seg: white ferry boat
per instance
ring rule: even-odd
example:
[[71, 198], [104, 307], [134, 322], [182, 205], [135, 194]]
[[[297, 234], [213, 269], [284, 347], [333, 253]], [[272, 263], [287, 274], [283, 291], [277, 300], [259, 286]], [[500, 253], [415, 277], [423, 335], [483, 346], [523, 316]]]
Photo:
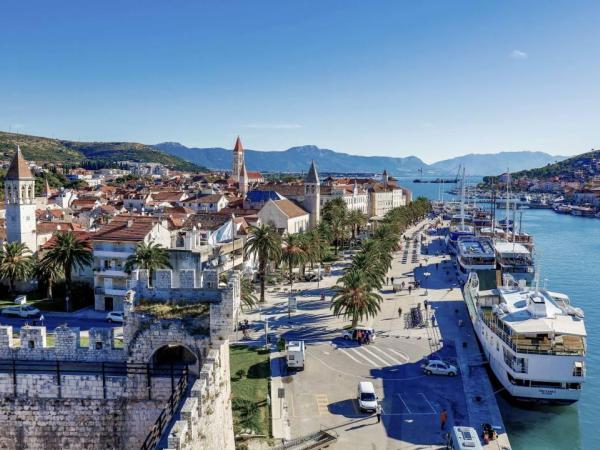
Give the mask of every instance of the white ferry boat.
[[476, 271], [492, 271], [496, 269], [496, 257], [492, 239], [488, 237], [460, 236], [457, 241], [457, 254], [456, 259], [460, 277], [465, 281], [470, 273]]
[[465, 287], [465, 298], [476, 333], [493, 372], [506, 391], [514, 398], [525, 401], [566, 404], [579, 400], [585, 376], [586, 333], [582, 309], [572, 307], [566, 295], [536, 288], [503, 287], [486, 291], [479, 291], [479, 281], [476, 274], [472, 272]]
[[511, 275], [516, 281], [523, 280], [527, 286], [532, 284], [535, 274], [535, 268], [532, 253], [526, 246], [522, 244], [501, 239], [497, 239], [493, 242], [496, 254], [497, 267], [501, 271], [502, 275]]

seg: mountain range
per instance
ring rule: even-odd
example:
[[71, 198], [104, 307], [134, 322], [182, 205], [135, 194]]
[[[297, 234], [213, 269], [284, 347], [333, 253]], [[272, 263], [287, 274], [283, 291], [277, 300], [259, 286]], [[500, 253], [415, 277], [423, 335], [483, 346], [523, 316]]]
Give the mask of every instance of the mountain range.
[[55, 162], [59, 163], [76, 164], [92, 161], [99, 163], [113, 163], [117, 161], [154, 162], [163, 164], [168, 167], [178, 170], [191, 171], [202, 171], [206, 169], [193, 163], [164, 152], [154, 146], [132, 142], [79, 142], [5, 132], [0, 131], [0, 158], [9, 159], [14, 155], [17, 145], [19, 145], [26, 159], [33, 161]]
[[[245, 149], [245, 160], [247, 169], [268, 172], [301, 172], [306, 171], [311, 160], [315, 161], [320, 171], [327, 172], [368, 172], [379, 173], [385, 169], [393, 175], [456, 175], [459, 165], [465, 165], [468, 175], [495, 175], [506, 171], [507, 167], [512, 171], [542, 167], [565, 158], [541, 152], [521, 151], [490, 154], [471, 154], [444, 160], [431, 164], [426, 163], [416, 156], [400, 157], [366, 156], [353, 155], [311, 145], [306, 145], [279, 151], [264, 151]], [[178, 157], [215, 170], [227, 170], [231, 169], [232, 150], [217, 147], [213, 148], [198, 148], [188, 147], [176, 142], [165, 142], [154, 145], [165, 152]]]

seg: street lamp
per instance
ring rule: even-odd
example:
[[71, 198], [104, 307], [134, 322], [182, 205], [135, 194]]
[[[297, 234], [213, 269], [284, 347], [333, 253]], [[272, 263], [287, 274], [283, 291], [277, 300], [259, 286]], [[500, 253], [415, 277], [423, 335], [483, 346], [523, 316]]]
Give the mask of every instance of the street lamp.
[[426, 272], [423, 274], [425, 278], [425, 296], [429, 295], [428, 294], [428, 279], [431, 275], [431, 273], [430, 272]]

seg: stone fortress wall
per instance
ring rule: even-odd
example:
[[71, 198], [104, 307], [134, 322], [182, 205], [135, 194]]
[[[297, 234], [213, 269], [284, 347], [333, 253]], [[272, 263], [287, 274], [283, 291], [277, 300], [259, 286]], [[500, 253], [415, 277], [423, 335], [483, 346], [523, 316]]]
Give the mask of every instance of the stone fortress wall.
[[[218, 291], [219, 299], [210, 304], [210, 335], [192, 335], [180, 320], [160, 320], [134, 312], [131, 303], [125, 304], [124, 348], [115, 348], [113, 330], [97, 328], [89, 330], [89, 346], [81, 347], [79, 329], [63, 326], [55, 329], [55, 346], [47, 346], [46, 327], [22, 326], [18, 340], [14, 338], [12, 326], [0, 326], [0, 449], [69, 449], [94, 448], [128, 449], [139, 448], [172, 393], [172, 377], [149, 376], [143, 367], [150, 367], [156, 350], [170, 346], [182, 346], [196, 357], [197, 363], [191, 366], [192, 384], [183, 403], [181, 418], [167, 432], [174, 448], [235, 449], [230, 398], [229, 347], [228, 338], [236, 321], [240, 300], [240, 273], [232, 272], [226, 288]], [[103, 372], [102, 367], [124, 367], [124, 373]], [[97, 371], [79, 373], [78, 364], [84, 367], [95, 367]]]

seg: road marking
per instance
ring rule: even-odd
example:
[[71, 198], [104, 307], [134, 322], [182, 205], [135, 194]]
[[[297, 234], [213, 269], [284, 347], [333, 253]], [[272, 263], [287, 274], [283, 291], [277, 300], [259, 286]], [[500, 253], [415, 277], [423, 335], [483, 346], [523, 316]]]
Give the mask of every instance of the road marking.
[[385, 348], [385, 350], [381, 348], [374, 346], [370, 348], [372, 349], [370, 350], [379, 352], [384, 355], [384, 357], [392, 361], [392, 365], [402, 365], [404, 361], [397, 360], [399, 359], [394, 358], [394, 356], [387, 353], [386, 350], [390, 350], [389, 348]]
[[425, 395], [424, 393], [419, 393], [424, 399], [431, 409], [432, 410], [432, 414], [436, 414], [436, 410], [428, 399]]
[[400, 394], [397, 394], [400, 399], [402, 402], [404, 406], [410, 415], [411, 414], [412, 414], [411, 410], [410, 409], [407, 405], [406, 403]]
[[374, 366], [377, 366], [377, 363], [368, 358], [367, 356], [360, 352], [355, 348], [351, 348], [350, 351], [351, 351], [356, 355], [364, 359], [370, 364]]
[[352, 356], [349, 351], [345, 351], [344, 349], [340, 348], [339, 350], [345, 355], [347, 356], [356, 362], [360, 364], [364, 364], [363, 363]]
[[401, 358], [402, 358], [404, 362], [408, 362], [409, 361], [409, 357], [403, 353], [390, 348], [388, 348], [389, 351], [397, 355]]
[[363, 350], [368, 353], [375, 358], [382, 362], [384, 366], [389, 366], [390, 364], [390, 362], [386, 360], [385, 360], [379, 356], [374, 352], [365, 347], [363, 347]]
[[319, 413], [319, 415], [323, 415], [328, 413], [328, 405], [329, 403], [328, 398], [326, 394], [316, 394], [315, 397], [317, 405], [317, 409]]

